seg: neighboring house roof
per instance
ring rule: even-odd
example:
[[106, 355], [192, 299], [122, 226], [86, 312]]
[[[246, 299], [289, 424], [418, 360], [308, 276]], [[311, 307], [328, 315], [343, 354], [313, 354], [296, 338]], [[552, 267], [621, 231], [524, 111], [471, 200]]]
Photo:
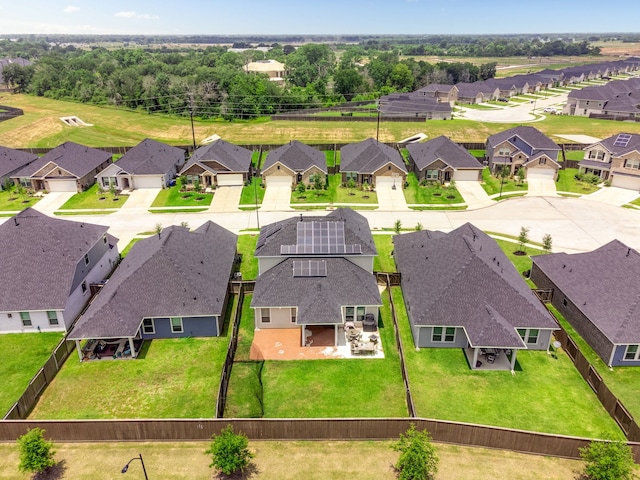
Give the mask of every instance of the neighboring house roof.
[[252, 151], [220, 139], [212, 143], [198, 148], [184, 167], [182, 168], [181, 173], [189, 169], [192, 165], [197, 164], [210, 171], [215, 174], [217, 170], [209, 164], [216, 163], [228, 170], [226, 173], [246, 173], [250, 170], [252, 155]]
[[512, 137], [516, 136], [529, 145], [535, 150], [554, 150], [558, 151], [562, 149], [548, 137], [535, 128], [530, 126], [518, 126], [508, 130], [492, 135], [488, 137], [488, 143], [490, 147], [494, 147], [506, 141], [509, 141]]
[[39, 158], [37, 155], [1, 146], [0, 147], [0, 178], [5, 177], [20, 169]]
[[430, 84], [417, 90], [416, 93], [418, 92], [426, 94], [427, 93], [436, 93], [440, 92], [445, 93], [449, 93], [455, 88], [455, 85], [447, 84]]
[[248, 63], [245, 67], [245, 71], [250, 72], [262, 73], [275, 72], [281, 72], [285, 71], [285, 65], [277, 60], [269, 59], [271, 60], [260, 60], [253, 62]]
[[602, 140], [585, 148], [585, 150], [589, 150], [599, 144], [608, 150], [613, 156], [618, 157], [626, 155], [626, 154], [636, 150], [640, 151], [640, 134], [631, 134], [622, 132], [618, 134], [613, 135]]
[[383, 115], [405, 116], [424, 115], [426, 116], [431, 113], [443, 112], [450, 115], [452, 111], [450, 104], [447, 102], [438, 102], [435, 97], [419, 93], [394, 93], [381, 98], [379, 103], [380, 111]]
[[532, 155], [528, 160], [523, 163], [524, 166], [528, 166], [529, 164], [534, 163], [540, 159], [542, 157], [546, 157], [546, 159], [550, 161], [556, 169], [560, 169], [560, 164], [548, 155], [543, 151], [541, 151]]
[[640, 284], [637, 280], [640, 276], [640, 254], [619, 241], [615, 240], [591, 252], [574, 254], [559, 253], [532, 257], [533, 262], [557, 287], [564, 296], [570, 300], [613, 344], [640, 344]]
[[611, 164], [607, 162], [607, 163], [601, 161], [591, 160], [581, 160], [578, 164], [579, 167], [595, 168], [601, 170], [610, 170]]
[[172, 171], [176, 165], [184, 161], [186, 152], [182, 149], [149, 139], [145, 139], [126, 153], [117, 161], [116, 165], [125, 172], [132, 175], [151, 175], [156, 174], [163, 175]]
[[2, 72], [5, 67], [11, 64], [17, 64], [23, 67], [28, 66], [33, 63], [23, 58], [0, 58], [0, 82], [1, 84], [4, 80], [2, 76]]
[[556, 329], [557, 325], [494, 240], [471, 224], [467, 223], [447, 234], [428, 230], [394, 236], [394, 255], [402, 281], [402, 286], [410, 319], [416, 325], [425, 325], [464, 327], [472, 347], [523, 348], [524, 344], [517, 332], [516, 328], [535, 328]]
[[11, 312], [39, 310], [64, 310], [70, 293], [77, 265], [91, 248], [106, 235], [108, 227], [100, 225], [64, 220], [45, 215], [32, 208], [28, 208], [0, 225], [0, 293], [0, 311]]
[[251, 304], [252, 308], [269, 307], [298, 307], [296, 324], [343, 324], [342, 306], [382, 306], [379, 290], [374, 276], [362, 268], [343, 258], [324, 258], [320, 260], [326, 268], [326, 276], [295, 276], [294, 271], [294, 262], [317, 262], [318, 258], [289, 258], [261, 275], [256, 283]]
[[483, 168], [482, 164], [465, 149], [452, 141], [447, 136], [441, 136], [423, 143], [416, 143], [410, 144], [406, 147], [419, 170], [423, 170], [436, 161], [440, 160], [453, 168], [475, 168], [479, 169]]
[[11, 177], [31, 177], [45, 166], [50, 163], [68, 172], [77, 178], [81, 178], [88, 174], [97, 168], [103, 163], [112, 159], [112, 154], [98, 149], [88, 147], [71, 142], [66, 142], [50, 151], [46, 154], [18, 171]]
[[295, 172], [304, 172], [315, 166], [323, 172], [327, 174], [326, 157], [324, 153], [314, 148], [294, 140], [289, 143], [275, 149], [268, 154], [262, 169], [263, 172], [278, 162], [287, 167]]
[[297, 241], [297, 223], [302, 222], [344, 222], [344, 232], [345, 244], [352, 245], [360, 244], [362, 255], [376, 255], [377, 251], [373, 239], [368, 222], [364, 216], [349, 208], [339, 208], [324, 216], [316, 216], [294, 217], [267, 225], [261, 228], [255, 252], [255, 257], [281, 256], [281, 245], [295, 245]]
[[69, 336], [70, 339], [128, 337], [134, 337], [145, 317], [169, 317], [222, 315], [230, 277], [232, 273], [236, 250], [237, 236], [209, 220], [196, 230], [190, 232], [187, 228], [176, 226], [166, 228], [161, 233], [137, 242], [76, 324]]
[[370, 138], [358, 143], [346, 145], [340, 149], [341, 155], [341, 166], [340, 170], [344, 172], [356, 172], [362, 174], [373, 174], [381, 168], [390, 163], [406, 173], [407, 169], [400, 153], [394, 148], [379, 142], [372, 138]]

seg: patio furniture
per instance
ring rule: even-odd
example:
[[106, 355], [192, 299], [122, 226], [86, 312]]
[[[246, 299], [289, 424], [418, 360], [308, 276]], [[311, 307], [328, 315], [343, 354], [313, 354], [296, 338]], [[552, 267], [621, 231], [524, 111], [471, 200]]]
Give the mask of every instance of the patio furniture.
[[369, 342], [355, 342], [351, 344], [351, 353], [355, 355], [366, 353], [369, 354], [376, 353], [377, 349], [376, 344]]
[[371, 332], [371, 331], [375, 332], [377, 329], [377, 322], [375, 319], [374, 315], [370, 313], [369, 313], [365, 315], [363, 322], [363, 330], [366, 332]]

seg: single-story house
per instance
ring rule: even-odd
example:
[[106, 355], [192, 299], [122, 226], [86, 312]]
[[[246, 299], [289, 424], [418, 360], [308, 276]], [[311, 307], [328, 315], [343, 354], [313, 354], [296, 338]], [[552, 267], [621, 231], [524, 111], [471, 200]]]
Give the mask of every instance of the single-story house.
[[612, 186], [640, 191], [640, 135], [636, 134], [621, 133], [609, 137], [586, 147], [584, 158], [578, 165], [580, 172], [598, 175], [603, 180], [610, 180]]
[[189, 185], [199, 179], [200, 185], [204, 187], [231, 186], [242, 186], [248, 181], [252, 170], [252, 151], [228, 142], [218, 139], [212, 143], [198, 148], [194, 153], [185, 166], [181, 169], [180, 174], [185, 176]]
[[394, 236], [394, 257], [401, 276], [401, 283], [414, 341], [416, 348], [462, 348], [472, 369], [501, 369], [514, 371], [517, 352], [521, 350], [548, 350], [553, 331], [559, 327], [494, 240], [473, 225], [468, 223], [448, 233], [426, 230]]
[[107, 189], [113, 184], [117, 190], [148, 188], [165, 188], [176, 175], [185, 162], [185, 150], [149, 139], [145, 139], [127, 152], [115, 163], [113, 163], [103, 170], [96, 176], [96, 180], [102, 188]]
[[0, 225], [0, 305], [0, 333], [12, 333], [50, 331], [68, 331], [79, 314], [91, 298], [91, 287], [107, 278], [119, 260], [117, 239], [107, 233], [108, 227], [88, 223], [71, 221], [48, 216], [30, 207]]
[[[105, 345], [118, 345], [112, 355], [137, 356], [136, 340], [167, 338], [219, 336], [222, 332], [229, 290], [229, 282], [235, 264], [237, 236], [212, 222], [208, 221], [194, 231], [178, 226], [166, 227], [160, 234], [151, 236], [136, 243], [88, 308], [81, 316], [68, 336], [69, 340], [75, 340], [80, 360], [100, 355], [100, 350], [95, 351], [96, 341], [101, 341]], [[84, 350], [80, 347], [83, 340], [92, 340]]]
[[425, 180], [437, 181], [441, 183], [453, 180], [458, 181], [481, 181], [483, 165], [463, 147], [455, 143], [445, 136], [441, 136], [423, 143], [414, 143], [407, 145], [410, 167], [415, 174], [419, 181]]
[[294, 140], [269, 152], [262, 168], [262, 176], [264, 184], [268, 187], [271, 184], [281, 184], [293, 185], [299, 183], [303, 183], [307, 186], [311, 184], [311, 177], [314, 175], [321, 175], [325, 177], [328, 171], [327, 168], [326, 157], [324, 153], [314, 148]]
[[640, 253], [617, 240], [614, 240], [593, 251], [575, 254], [557, 253], [532, 257], [531, 279], [538, 288], [552, 291], [551, 303], [565, 318], [608, 366], [640, 366], [640, 284], [636, 281], [640, 275]]
[[244, 66], [244, 70], [248, 73], [261, 74], [265, 75], [272, 81], [279, 83], [284, 83], [286, 68], [284, 64], [276, 60], [270, 59], [266, 60], [259, 60], [251, 62]]
[[39, 158], [37, 155], [22, 151], [0, 146], [0, 190], [3, 190], [5, 184], [15, 172], [32, 163]]
[[88, 188], [95, 183], [95, 179], [97, 174], [112, 163], [112, 154], [98, 149], [88, 147], [71, 142], [67, 142], [49, 151], [43, 156], [32, 162], [11, 175], [14, 182], [37, 191], [46, 190], [52, 192], [80, 192]]
[[400, 188], [404, 184], [407, 173], [405, 162], [397, 149], [370, 138], [358, 143], [346, 145], [340, 149], [341, 157], [340, 170], [342, 174], [342, 182], [346, 183], [352, 180], [359, 185], [363, 184], [378, 185], [384, 183], [388, 185], [397, 183]]

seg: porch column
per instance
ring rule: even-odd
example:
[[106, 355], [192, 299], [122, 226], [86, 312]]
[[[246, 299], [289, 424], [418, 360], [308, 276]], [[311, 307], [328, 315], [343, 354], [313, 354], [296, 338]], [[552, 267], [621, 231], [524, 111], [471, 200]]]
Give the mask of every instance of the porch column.
[[476, 369], [476, 367], [478, 359], [478, 348], [474, 348], [473, 359], [472, 365], [472, 369]]
[[137, 357], [137, 353], [134, 346], [134, 342], [132, 337], [128, 337], [129, 347], [130, 345], [131, 354], [132, 358], [136, 358]]
[[518, 350], [516, 349], [512, 349], [511, 366], [511, 371], [514, 372], [515, 370], [515, 365], [517, 353]]
[[302, 325], [301, 334], [301, 345], [302, 347], [306, 346], [306, 329], [305, 325]]
[[76, 348], [77, 352], [78, 352], [79, 359], [82, 363], [83, 357], [83, 353], [81, 349], [81, 347], [80, 340], [75, 340]]
[[336, 324], [334, 327], [334, 346], [337, 346], [338, 344], [338, 338], [339, 326]]

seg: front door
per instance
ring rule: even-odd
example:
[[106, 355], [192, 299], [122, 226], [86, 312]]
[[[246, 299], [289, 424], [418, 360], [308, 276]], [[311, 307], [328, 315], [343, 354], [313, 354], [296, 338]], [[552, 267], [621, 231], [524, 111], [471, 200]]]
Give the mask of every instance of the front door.
[[444, 180], [445, 182], [449, 182], [451, 179], [451, 172], [447, 170], [447, 171], [444, 172]]

